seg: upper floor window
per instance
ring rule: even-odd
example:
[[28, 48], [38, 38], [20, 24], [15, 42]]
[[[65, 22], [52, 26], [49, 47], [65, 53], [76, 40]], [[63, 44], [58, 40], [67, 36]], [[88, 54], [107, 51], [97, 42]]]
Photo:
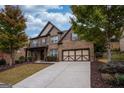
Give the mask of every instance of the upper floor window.
[[78, 35], [74, 33], [72, 33], [72, 40], [78, 40]]
[[59, 37], [57, 36], [52, 36], [51, 38], [51, 42], [54, 43], [58, 43], [59, 39]]
[[37, 46], [38, 42], [37, 40], [33, 40], [31, 44], [33, 46]]
[[44, 37], [42, 40], [42, 44], [46, 44], [46, 39]]

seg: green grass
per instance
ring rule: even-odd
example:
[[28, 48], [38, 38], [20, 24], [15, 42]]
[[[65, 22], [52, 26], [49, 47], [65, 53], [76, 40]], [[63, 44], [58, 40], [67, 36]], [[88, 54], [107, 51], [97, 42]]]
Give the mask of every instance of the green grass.
[[0, 72], [0, 82], [9, 84], [13, 84], [11, 85], [15, 84], [20, 81], [26, 78], [40, 70], [45, 68], [49, 66], [51, 64], [24, 64], [20, 66], [19, 66], [6, 70], [2, 72]]
[[[112, 61], [124, 61], [124, 53], [112, 53]], [[106, 63], [109, 62], [107, 60], [107, 56], [105, 56], [101, 58], [98, 58], [99, 61]]]
[[115, 61], [124, 61], [124, 53], [118, 54], [120, 53], [116, 53], [112, 55], [112, 60]]

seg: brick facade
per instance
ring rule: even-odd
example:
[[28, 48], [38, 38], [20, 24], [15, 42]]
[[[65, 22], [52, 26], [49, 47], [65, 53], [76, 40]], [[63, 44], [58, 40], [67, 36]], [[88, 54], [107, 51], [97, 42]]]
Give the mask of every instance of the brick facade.
[[87, 42], [84, 40], [79, 40], [73, 41], [71, 38], [71, 36], [73, 32], [72, 29], [64, 38], [62, 41], [62, 44], [59, 45], [59, 59], [62, 60], [62, 50], [63, 50], [67, 49], [65, 50], [73, 49], [88, 49], [86, 48], [90, 49], [90, 60], [93, 61], [94, 59], [94, 48], [93, 43], [89, 42]]
[[[90, 57], [90, 60], [93, 61], [94, 59], [94, 48], [93, 43], [89, 42], [87, 42], [84, 40], [79, 40], [73, 41], [71, 38], [71, 36], [73, 32], [72, 30], [68, 30], [65, 32], [60, 31], [57, 27], [50, 22], [49, 21], [45, 27], [44, 27], [42, 31], [37, 37], [30, 39], [31, 43], [30, 41], [29, 47], [25, 50], [29, 52], [31, 52], [29, 53], [33, 55], [34, 51], [36, 52], [34, 57], [37, 58], [35, 57], [42, 54], [42, 51], [41, 50], [45, 51], [46, 48], [46, 53], [45, 55], [44, 53], [45, 57], [49, 55], [50, 51], [50, 50], [55, 49], [57, 49], [58, 53], [57, 56], [60, 62], [61, 60], [62, 62], [62, 51], [66, 49], [66, 50], [69, 49], [89, 49], [90, 55], [89, 53]], [[51, 39], [54, 36], [58, 36], [59, 40], [58, 43], [53, 43], [52, 44]], [[47, 43], [46, 46], [44, 46], [41, 44], [38, 43], [42, 42], [42, 39], [45, 38], [47, 39]], [[31, 45], [33, 41], [34, 39], [37, 43], [37, 46], [33, 47]], [[43, 31], [47, 31], [47, 33], [45, 32]]]

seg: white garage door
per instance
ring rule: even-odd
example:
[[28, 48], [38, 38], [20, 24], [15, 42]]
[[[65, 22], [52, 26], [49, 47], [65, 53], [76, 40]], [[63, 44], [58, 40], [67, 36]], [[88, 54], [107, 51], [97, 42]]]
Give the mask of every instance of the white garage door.
[[89, 61], [90, 59], [89, 49], [77, 49], [73, 50], [63, 50], [62, 55], [63, 62], [64, 61]]

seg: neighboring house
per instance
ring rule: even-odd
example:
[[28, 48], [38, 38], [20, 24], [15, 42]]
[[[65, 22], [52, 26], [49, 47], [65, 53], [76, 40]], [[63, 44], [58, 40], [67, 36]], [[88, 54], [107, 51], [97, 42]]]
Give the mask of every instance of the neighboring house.
[[87, 42], [84, 40], [80, 40], [78, 36], [74, 33], [72, 29], [70, 29], [67, 31], [61, 31], [54, 25], [50, 22], [48, 22], [41, 32], [37, 37], [33, 38], [30, 39], [30, 43], [28, 47], [26, 49], [26, 57], [31, 56], [34, 61], [39, 60], [41, 60], [46, 61], [47, 56], [55, 56], [57, 57], [59, 61], [93, 61], [94, 59], [94, 47], [93, 43], [89, 42]]
[[10, 54], [6, 53], [5, 53], [0, 51], [0, 59], [5, 59], [7, 63], [8, 65], [10, 61], [11, 61], [10, 56]]
[[118, 41], [114, 42], [111, 42], [111, 49], [114, 50], [120, 50], [120, 42], [116, 42]]
[[[15, 60], [17, 60], [22, 56], [26, 57], [25, 56], [25, 51], [24, 47], [19, 49], [15, 52]], [[8, 65], [11, 60], [10, 54], [9, 53], [1, 52], [0, 50], [0, 59], [5, 59], [7, 63]]]
[[15, 60], [18, 60], [21, 56], [25, 57], [25, 47], [18, 49], [15, 54]]
[[[124, 31], [122, 34], [122, 38], [120, 40], [120, 51], [123, 52], [124, 52]], [[123, 29], [123, 28], [122, 27], [122, 29]]]
[[111, 50], [114, 51], [120, 51], [120, 44], [119, 40], [115, 39], [117, 38], [112, 38], [111, 41]]

